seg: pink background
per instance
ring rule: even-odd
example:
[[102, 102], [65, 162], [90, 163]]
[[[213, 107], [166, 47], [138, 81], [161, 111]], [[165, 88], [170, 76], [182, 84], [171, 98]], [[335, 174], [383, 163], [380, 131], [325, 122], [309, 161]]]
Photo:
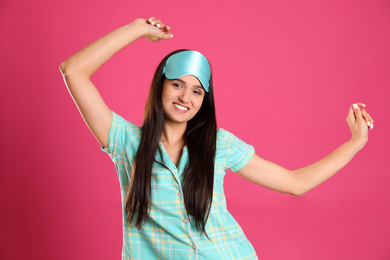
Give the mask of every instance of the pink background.
[[165, 54], [179, 48], [197, 49], [211, 60], [214, 75], [218, 124], [254, 146], [258, 155], [290, 169], [307, 165], [323, 157], [349, 139], [350, 135], [345, 119], [349, 105], [358, 101], [366, 103], [369, 113], [375, 118], [375, 127], [365, 148], [343, 169], [328, 181], [299, 198], [262, 188], [228, 172], [224, 182], [229, 210], [242, 226], [261, 259], [319, 260], [326, 259], [390, 259], [389, 124], [390, 70], [390, 2], [386, 0], [321, 0], [276, 0], [272, 1], [244, 0], [232, 3], [225, 1], [106, 1], [84, 0], [53, 1], [49, 0], [25, 1], [2, 0], [0, 4], [1, 148], [0, 203], [0, 259], [120, 259], [122, 243], [122, 221], [119, 184], [113, 164], [86, 127], [65, 86], [58, 67], [62, 61], [92, 41], [138, 17], [157, 16], [171, 26], [175, 38], [157, 44], [141, 39], [114, 56], [92, 78], [110, 108], [132, 122], [139, 124], [154, 69]]

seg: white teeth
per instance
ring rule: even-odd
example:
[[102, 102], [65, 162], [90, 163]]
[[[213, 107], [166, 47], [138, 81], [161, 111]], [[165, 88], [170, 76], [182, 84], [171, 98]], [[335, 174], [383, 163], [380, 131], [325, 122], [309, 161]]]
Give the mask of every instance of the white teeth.
[[188, 110], [188, 108], [181, 106], [177, 104], [174, 104], [176, 107], [182, 110]]

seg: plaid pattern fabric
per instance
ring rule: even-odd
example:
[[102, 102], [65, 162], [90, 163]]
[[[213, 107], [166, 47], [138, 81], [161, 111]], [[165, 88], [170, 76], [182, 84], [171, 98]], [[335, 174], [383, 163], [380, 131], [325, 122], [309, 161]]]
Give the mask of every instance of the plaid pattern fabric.
[[123, 214], [123, 241], [122, 260], [151, 259], [167, 259], [171, 260], [186, 259], [210, 259], [214, 260], [221, 259], [258, 259], [254, 249], [239, 225], [227, 210], [223, 182], [226, 168], [234, 172], [239, 170], [247, 164], [254, 154], [254, 148], [248, 145], [224, 129], [219, 129], [217, 133], [217, 149], [216, 154], [213, 198], [211, 210], [206, 226], [206, 231], [211, 241], [195, 228], [193, 218], [187, 214], [183, 199], [182, 185], [185, 172], [183, 172], [188, 161], [188, 154], [187, 147], [183, 147], [183, 153], [178, 167], [171, 161], [161, 141], [153, 165], [151, 182], [152, 188], [150, 217], [141, 230], [132, 227], [126, 223], [127, 215], [125, 211], [126, 197], [130, 182], [133, 163], [141, 138], [141, 128], [125, 120], [114, 112], [107, 147], [101, 149], [109, 154], [115, 165], [120, 184]]

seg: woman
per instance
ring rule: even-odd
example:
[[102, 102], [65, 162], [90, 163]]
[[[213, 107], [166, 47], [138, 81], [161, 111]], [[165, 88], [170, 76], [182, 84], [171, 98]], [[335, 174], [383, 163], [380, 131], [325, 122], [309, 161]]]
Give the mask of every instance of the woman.
[[84, 48], [62, 63], [60, 69], [70, 92], [88, 126], [105, 151], [110, 155], [115, 164], [121, 186], [124, 223], [122, 259], [257, 259], [255, 251], [238, 224], [226, 209], [226, 201], [223, 190], [223, 177], [227, 168], [254, 183], [281, 192], [300, 196], [329, 178], [349, 162], [353, 157], [367, 143], [368, 128], [373, 129], [373, 121], [362, 103], [353, 104], [349, 110], [347, 121], [352, 133], [352, 138], [329, 155], [314, 164], [292, 171], [265, 160], [254, 154], [254, 148], [223, 129], [217, 129], [215, 115], [212, 79], [209, 63], [203, 55], [196, 51], [180, 50], [170, 54], [162, 60], [155, 73], [146, 106], [142, 128], [128, 122], [108, 108], [90, 79], [91, 75], [115, 53], [137, 39], [143, 37], [155, 42], [173, 37], [169, 27], [153, 17], [147, 20], [139, 18], [127, 25], [117, 29]]

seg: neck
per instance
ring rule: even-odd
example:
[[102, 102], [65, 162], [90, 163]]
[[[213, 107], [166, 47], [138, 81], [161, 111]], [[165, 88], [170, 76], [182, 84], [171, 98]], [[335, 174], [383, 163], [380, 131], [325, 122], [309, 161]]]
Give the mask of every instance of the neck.
[[184, 146], [185, 142], [184, 134], [185, 134], [187, 123], [185, 123], [179, 124], [165, 121], [163, 129], [161, 136], [161, 141], [165, 144], [172, 145], [179, 144]]

